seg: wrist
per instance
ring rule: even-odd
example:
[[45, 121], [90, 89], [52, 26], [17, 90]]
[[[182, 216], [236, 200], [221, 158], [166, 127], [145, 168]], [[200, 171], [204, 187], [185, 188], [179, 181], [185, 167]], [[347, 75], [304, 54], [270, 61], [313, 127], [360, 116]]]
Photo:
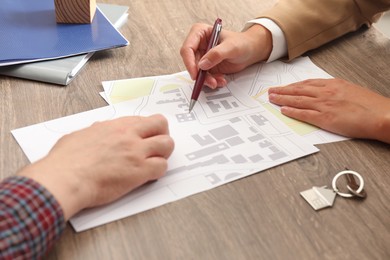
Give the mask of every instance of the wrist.
[[[377, 134], [378, 138], [377, 139], [386, 143], [390, 144], [390, 114], [390, 110], [387, 110], [388, 112], [383, 113], [383, 117], [382, 115], [378, 122]], [[390, 99], [388, 99], [388, 103], [390, 104]]]
[[86, 192], [88, 189], [76, 175], [70, 172], [66, 172], [65, 168], [53, 161], [50, 161], [50, 158], [46, 157], [28, 166], [21, 170], [18, 174], [19, 175], [32, 179], [40, 184], [48, 190], [58, 202], [62, 209], [66, 221], [78, 212], [89, 205], [89, 196]]
[[246, 34], [250, 42], [250, 46], [253, 48], [252, 53], [254, 53], [253, 58], [256, 60], [252, 63], [269, 60], [268, 59], [272, 51], [272, 45], [273, 47], [272, 39], [272, 35], [270, 31], [266, 28], [263, 26], [259, 24], [254, 24], [245, 31], [244, 34]]

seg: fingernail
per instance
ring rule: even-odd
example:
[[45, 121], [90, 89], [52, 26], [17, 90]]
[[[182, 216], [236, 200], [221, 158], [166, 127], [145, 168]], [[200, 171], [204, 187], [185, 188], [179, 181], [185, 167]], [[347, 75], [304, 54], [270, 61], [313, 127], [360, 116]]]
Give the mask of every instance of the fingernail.
[[282, 106], [281, 109], [281, 113], [283, 114], [287, 113], [292, 109], [290, 107], [286, 106]]
[[218, 84], [215, 79], [207, 78], [206, 77], [205, 84], [206, 85], [210, 88], [213, 89], [217, 88]]
[[210, 61], [207, 58], [205, 59], [200, 60], [199, 65], [198, 63], [199, 68], [203, 70], [207, 70], [211, 68], [211, 64], [212, 65]]
[[269, 95], [269, 99], [271, 100], [275, 98], [276, 98], [277, 94], [271, 93]]
[[226, 79], [222, 79], [221, 82], [221, 86], [226, 86], [227, 84], [227, 83]]
[[217, 81], [217, 85], [220, 86], [226, 86], [227, 84], [227, 82], [225, 78], [218, 78]]

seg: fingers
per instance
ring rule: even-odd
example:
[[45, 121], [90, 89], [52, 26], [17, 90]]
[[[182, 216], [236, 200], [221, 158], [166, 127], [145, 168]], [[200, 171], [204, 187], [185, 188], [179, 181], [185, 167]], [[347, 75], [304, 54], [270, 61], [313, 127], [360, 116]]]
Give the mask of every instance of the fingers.
[[204, 84], [212, 89], [214, 89], [218, 87], [226, 86], [227, 84], [227, 82], [224, 75], [222, 74], [213, 74], [207, 73], [206, 77], [205, 82]]
[[[198, 65], [196, 65], [197, 58], [193, 51], [189, 49], [182, 49], [181, 53], [186, 67], [192, 79], [195, 80], [198, 73], [199, 73], [199, 69], [208, 70], [219, 64], [222, 56], [213, 50], [219, 46], [217, 46], [204, 55]], [[225, 78], [223, 74], [219, 73], [220, 74], [215, 74], [207, 73], [205, 81], [205, 85], [206, 85], [213, 89], [219, 86], [225, 86], [227, 83]], [[210, 57], [211, 60], [209, 60], [209, 55]]]
[[316, 99], [311, 97], [302, 96], [296, 95], [288, 95], [272, 93], [270, 94], [269, 95], [269, 101], [280, 106], [286, 106], [295, 108], [306, 109], [312, 109], [316, 110]]
[[174, 142], [172, 138], [170, 136], [166, 135], [157, 135], [159, 136], [155, 136], [147, 138], [143, 140], [142, 147], [139, 147], [139, 149], [143, 149], [147, 158], [150, 157], [160, 157], [167, 158], [172, 154], [174, 147]]
[[147, 159], [147, 165], [144, 172], [149, 175], [145, 179], [144, 178], [145, 182], [152, 180], [155, 180], [161, 178], [166, 172], [168, 168], [168, 162], [165, 158], [159, 157], [151, 157]]
[[[243, 42], [239, 42], [241, 34], [235, 33], [225, 31], [221, 31], [221, 42], [204, 55], [200, 60], [198, 65], [200, 69], [207, 70], [211, 70], [213, 74], [218, 73], [222, 73], [222, 71], [218, 71], [221, 69], [219, 65], [223, 63], [233, 63], [237, 66], [241, 66], [239, 65], [242, 64], [242, 69], [246, 67], [245, 65], [248, 57], [254, 55], [252, 52], [250, 52], [247, 44]], [[222, 68], [224, 69], [223, 73], [228, 73], [240, 71], [238, 70], [230, 71], [226, 68]]]
[[198, 70], [197, 62], [202, 55], [203, 55], [207, 48], [207, 40], [210, 36], [212, 32], [212, 26], [204, 24], [196, 24], [192, 26], [192, 27], [189, 33], [184, 41], [180, 51], [183, 61], [193, 81], [196, 77]]
[[286, 106], [295, 108], [319, 110], [320, 102], [325, 98], [336, 95], [335, 90], [326, 87], [326, 85], [329, 81], [329, 79], [312, 79], [298, 82], [282, 87], [273, 87], [268, 90], [270, 102], [282, 106]]
[[145, 117], [128, 117], [129, 122], [128, 123], [128, 129], [130, 130], [134, 129], [135, 132], [142, 138], [147, 138], [152, 136], [161, 135], [168, 135], [169, 131], [167, 119], [163, 116], [159, 114], [156, 114], [151, 116]]
[[[187, 70], [193, 80], [195, 80], [200, 69], [204, 70], [208, 70], [216, 66], [224, 60], [224, 52], [225, 47], [221, 47], [217, 46], [212, 49], [206, 53], [208, 39], [212, 33], [212, 26], [204, 24], [197, 24], [193, 25], [182, 46], [180, 50], [180, 53]], [[212, 73], [208, 73], [205, 80], [205, 85], [206, 85], [213, 89], [219, 86], [225, 86], [227, 83], [225, 79], [223, 74], [219, 73], [216, 74]]]
[[316, 79], [314, 80], [307, 80], [291, 84], [281, 87], [275, 87], [268, 89], [268, 93], [272, 94], [271, 93], [283, 95], [304, 96], [316, 97], [318, 94], [319, 88], [324, 87], [325, 85], [322, 79]]
[[143, 139], [140, 144], [138, 148], [145, 158], [152, 157], [159, 157], [168, 158], [171, 154], [173, 150], [174, 146], [174, 141], [169, 135], [168, 123], [167, 119], [163, 116], [159, 114], [157, 114], [147, 117], [131, 117], [127, 118], [132, 122], [128, 127], [129, 130], [135, 129], [134, 130], [139, 137]]
[[200, 69], [204, 70], [208, 70], [216, 66], [220, 63], [226, 58], [228, 53], [226, 50], [226, 45], [225, 47], [223, 46], [225, 45], [221, 44], [216, 46], [207, 52], [200, 60], [198, 65]]
[[180, 53], [181, 55], [186, 68], [190, 75], [191, 79], [195, 80], [197, 75], [198, 69], [196, 64], [196, 60], [194, 51], [192, 48], [183, 45], [183, 46], [180, 51]]
[[282, 114], [284, 114], [284, 115], [295, 119], [301, 121], [314, 125], [319, 126], [321, 126], [321, 113], [319, 112], [314, 110], [298, 109], [291, 107], [282, 107], [281, 110]]

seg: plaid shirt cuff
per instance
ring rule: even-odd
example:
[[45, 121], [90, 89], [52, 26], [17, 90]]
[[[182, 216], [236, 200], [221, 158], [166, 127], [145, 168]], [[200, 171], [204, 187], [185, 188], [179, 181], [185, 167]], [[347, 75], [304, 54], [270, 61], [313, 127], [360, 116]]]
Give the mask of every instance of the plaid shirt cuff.
[[0, 259], [39, 259], [46, 253], [60, 236], [65, 228], [65, 222], [62, 210], [60, 206], [53, 196], [42, 186], [38, 183], [28, 178], [20, 176], [14, 176], [3, 180], [0, 184]]

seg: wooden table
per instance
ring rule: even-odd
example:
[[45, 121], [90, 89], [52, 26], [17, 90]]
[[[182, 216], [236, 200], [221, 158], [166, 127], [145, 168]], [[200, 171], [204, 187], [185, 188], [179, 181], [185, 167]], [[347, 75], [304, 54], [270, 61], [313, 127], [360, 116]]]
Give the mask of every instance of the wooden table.
[[[390, 146], [380, 142], [365, 140], [350, 140], [342, 142], [320, 145], [320, 152], [200, 194], [81, 233], [75, 233], [69, 225], [62, 238], [46, 259], [285, 259], [390, 259]], [[188, 0], [115, 0], [106, 2], [129, 6], [129, 20], [120, 30], [130, 42], [129, 46], [96, 54], [85, 68], [69, 86], [65, 87], [13, 78], [0, 76], [0, 124], [1, 128], [0, 173], [2, 178], [12, 175], [29, 162], [12, 136], [9, 130], [107, 105], [99, 95], [102, 81], [173, 73], [185, 70], [179, 52], [180, 47], [192, 24], [196, 22], [212, 23], [217, 16], [223, 19], [225, 29], [239, 31], [245, 22], [253, 17], [260, 11], [273, 5], [275, 1], [255, 0], [234, 1], [230, 0], [200, 1]], [[390, 41], [373, 27], [347, 35], [309, 54], [314, 62], [333, 76], [343, 78], [375, 90], [390, 97]], [[301, 197], [299, 192], [317, 185], [330, 185], [334, 175], [346, 166], [362, 174], [365, 179], [368, 198], [363, 201], [338, 198], [333, 208], [315, 212]]]

